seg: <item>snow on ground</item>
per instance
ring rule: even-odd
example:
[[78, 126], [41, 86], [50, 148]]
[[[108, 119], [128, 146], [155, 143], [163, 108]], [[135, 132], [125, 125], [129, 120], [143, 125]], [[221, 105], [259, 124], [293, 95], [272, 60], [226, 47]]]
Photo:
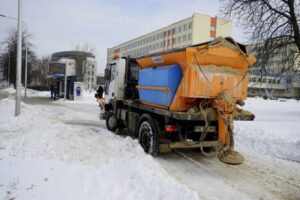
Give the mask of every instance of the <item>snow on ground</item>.
[[256, 115], [255, 121], [235, 121], [236, 143], [236, 147], [246, 151], [250, 149], [258, 153], [262, 153], [288, 160], [300, 162], [300, 102], [293, 100], [268, 100], [252, 98], [248, 98], [246, 104], [245, 108]]
[[1, 91], [9, 93], [15, 93], [16, 92], [14, 88], [12, 87], [8, 87], [4, 89], [1, 89]]
[[[197, 152], [185, 152], [183, 157], [175, 153], [167, 154], [154, 158], [144, 153], [137, 141], [127, 137], [117, 136], [100, 127], [105, 127], [104, 123], [98, 120], [99, 109], [93, 93], [85, 93], [80, 101], [50, 101], [50, 92], [39, 92], [32, 90], [28, 90], [27, 104], [22, 104], [22, 115], [17, 118], [13, 117], [14, 103], [10, 94], [8, 99], [0, 99], [0, 199], [151, 199], [300, 199], [300, 103], [294, 100], [265, 100], [257, 98], [251, 98], [247, 99], [245, 108], [256, 115], [255, 121], [235, 121], [235, 148], [243, 154], [246, 160], [242, 165], [237, 166], [227, 165], [221, 162], [216, 158], [205, 158]], [[14, 93], [14, 89], [8, 89], [10, 93]], [[38, 104], [43, 98], [43, 104]], [[88, 124], [94, 126], [84, 126]]]
[[235, 121], [235, 149], [241, 153], [246, 160], [243, 164], [235, 166], [225, 164], [221, 162], [216, 158], [207, 158], [195, 151], [180, 151], [179, 154], [165, 155], [158, 159], [161, 165], [178, 180], [198, 192], [200, 199], [268, 199], [272, 200], [279, 199], [300, 199], [300, 171], [299, 152], [300, 148], [299, 141], [300, 132], [299, 129], [300, 115], [298, 114], [300, 110], [300, 103], [294, 100], [278, 101], [273, 101], [256, 98], [248, 98], [245, 108], [256, 114], [256, 121]]
[[0, 199], [116, 199], [198, 199], [197, 194], [168, 175], [160, 165], [150, 156], [145, 154], [137, 142], [128, 137], [124, 138], [116, 136], [101, 128], [91, 128], [67, 125], [59, 122], [53, 117], [52, 113], [47, 113], [47, 109], [43, 109], [30, 105], [22, 104], [22, 115], [16, 118], [13, 115], [13, 109], [14, 101], [10, 99], [2, 99], [0, 105]]

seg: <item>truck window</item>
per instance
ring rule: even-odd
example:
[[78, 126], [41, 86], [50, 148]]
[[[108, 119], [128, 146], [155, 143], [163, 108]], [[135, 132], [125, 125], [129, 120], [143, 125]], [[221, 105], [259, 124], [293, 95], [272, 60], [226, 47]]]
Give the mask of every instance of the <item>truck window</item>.
[[116, 64], [112, 64], [110, 68], [111, 70], [111, 74], [110, 79], [111, 81], [115, 79], [116, 75]]

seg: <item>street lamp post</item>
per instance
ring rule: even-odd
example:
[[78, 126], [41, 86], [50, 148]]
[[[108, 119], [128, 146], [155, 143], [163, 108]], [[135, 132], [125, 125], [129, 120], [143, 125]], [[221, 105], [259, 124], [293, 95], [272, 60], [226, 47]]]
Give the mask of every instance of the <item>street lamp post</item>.
[[[25, 99], [27, 96], [27, 74], [28, 76], [27, 72], [28, 66], [27, 68], [28, 64], [28, 29], [27, 24], [23, 21], [21, 20], [22, 25], [24, 26], [25, 34], [25, 73], [24, 88], [25, 86], [24, 95]], [[0, 17], [16, 20], [18, 20], [18, 18], [11, 17], [1, 14], [0, 13]]]
[[91, 94], [92, 90], [92, 86], [91, 88], [92, 83], [92, 79], [91, 75], [92, 71], [92, 67], [93, 66], [89, 65], [88, 77], [89, 83], [89, 91]]
[[21, 89], [21, 66], [22, 50], [22, 28], [21, 24], [22, 20], [22, 0], [18, 0], [18, 31], [17, 50], [17, 60], [16, 79], [16, 99], [15, 112], [15, 116], [19, 116], [21, 112]]
[[66, 101], [66, 100], [67, 90], [66, 92], [67, 88], [67, 64], [68, 66], [67, 62], [65, 65], [64, 80], [64, 101]]
[[8, 80], [8, 88], [10, 85], [10, 53], [9, 51], [8, 58], [8, 77], [7, 82]]
[[[27, 53], [28, 49], [28, 41], [27, 34], [26, 32], [25, 43], [25, 76], [24, 85], [25, 89], [24, 93], [24, 97], [27, 98], [27, 68], [28, 70], [27, 66], [28, 62], [27, 63], [28, 55], [28, 51]], [[27, 32], [27, 31], [28, 30], [24, 31]]]

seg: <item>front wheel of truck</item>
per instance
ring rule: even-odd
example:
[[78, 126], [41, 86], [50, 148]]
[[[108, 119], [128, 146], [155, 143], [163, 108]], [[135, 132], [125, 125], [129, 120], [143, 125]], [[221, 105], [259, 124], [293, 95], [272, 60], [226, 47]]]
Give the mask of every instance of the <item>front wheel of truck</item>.
[[108, 112], [106, 116], [106, 125], [108, 130], [115, 133], [116, 132], [118, 127], [116, 126], [118, 125], [116, 116], [115, 115], [113, 112]]

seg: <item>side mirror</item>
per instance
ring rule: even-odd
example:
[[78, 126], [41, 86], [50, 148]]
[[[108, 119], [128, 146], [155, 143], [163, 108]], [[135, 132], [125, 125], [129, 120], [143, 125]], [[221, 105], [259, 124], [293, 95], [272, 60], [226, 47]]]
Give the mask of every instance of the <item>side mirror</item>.
[[105, 69], [105, 77], [104, 75], [105, 80], [108, 80], [106, 81], [110, 80], [110, 76], [111, 72], [110, 69], [106, 68], [108, 69]]

